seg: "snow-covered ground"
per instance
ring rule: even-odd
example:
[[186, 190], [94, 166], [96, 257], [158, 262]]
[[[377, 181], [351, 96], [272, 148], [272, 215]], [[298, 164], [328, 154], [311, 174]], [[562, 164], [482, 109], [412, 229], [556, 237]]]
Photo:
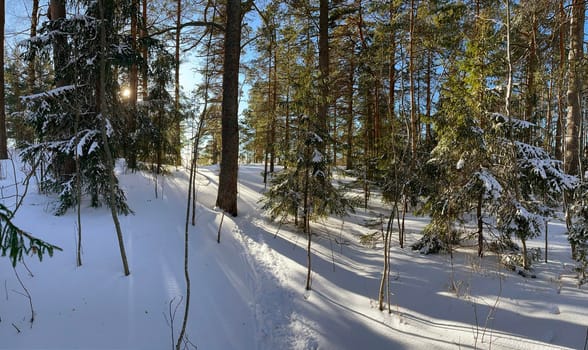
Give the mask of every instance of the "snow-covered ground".
[[[270, 222], [260, 213], [258, 201], [263, 191], [260, 165], [242, 165], [239, 180], [239, 216], [223, 218], [220, 245], [215, 242], [222, 215], [213, 208], [217, 187], [216, 168], [200, 168], [198, 176], [198, 206], [196, 227], [190, 226], [190, 263], [192, 295], [187, 335], [191, 343], [201, 349], [529, 349], [584, 348], [588, 330], [588, 292], [586, 287], [578, 288], [561, 222], [550, 224], [550, 263], [535, 263], [537, 279], [524, 278], [499, 266], [491, 254], [481, 260], [466, 249], [457, 250], [452, 263], [448, 255], [423, 256], [407, 248], [403, 250], [394, 243], [392, 260], [391, 289], [392, 313], [378, 311], [377, 297], [383, 257], [382, 247], [365, 247], [359, 244], [359, 235], [372, 231], [361, 224], [366, 220], [378, 216], [382, 205], [373, 200], [373, 210], [359, 212], [343, 219], [334, 218], [313, 224], [313, 291], [304, 290], [306, 271], [306, 238], [290, 226]], [[72, 211], [61, 217], [52, 216], [50, 209], [54, 199], [37, 194], [32, 187], [15, 220], [20, 227], [62, 248], [54, 257], [41, 261], [29, 256], [16, 270], [32, 298], [35, 317], [32, 325], [29, 301], [7, 258], [0, 258], [0, 349], [172, 349], [172, 335], [177, 338], [185, 304], [176, 307], [186, 293], [183, 272], [183, 235], [186, 206], [187, 173], [181, 170], [159, 179], [159, 197], [155, 198], [153, 175], [143, 173], [120, 173], [119, 177], [135, 215], [120, 217], [132, 275], [124, 277], [112, 219], [107, 208], [92, 209], [85, 205], [82, 211], [83, 245], [83, 267], [75, 267], [76, 214]], [[415, 241], [427, 220], [411, 217], [407, 225], [409, 242]], [[2, 183], [2, 196], [7, 197], [14, 189], [8, 175]], [[538, 237], [530, 246], [542, 246], [543, 237]], [[13, 206], [14, 198], [5, 198], [4, 203]]]

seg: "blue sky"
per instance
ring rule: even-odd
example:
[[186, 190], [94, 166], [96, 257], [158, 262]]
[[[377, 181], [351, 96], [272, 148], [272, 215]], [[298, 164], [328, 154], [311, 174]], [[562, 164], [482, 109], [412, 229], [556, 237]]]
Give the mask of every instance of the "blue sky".
[[[6, 34], [6, 43], [9, 47], [14, 45], [16, 41], [22, 40], [27, 37], [30, 27], [30, 15], [32, 7], [32, 0], [8, 0], [6, 3], [6, 26], [5, 30]], [[186, 60], [182, 67], [181, 84], [186, 92], [193, 90], [195, 83], [194, 72], [193, 74], [194, 63], [190, 60]], [[46, 17], [48, 0], [40, 0], [40, 23], [47, 20], [47, 15]]]

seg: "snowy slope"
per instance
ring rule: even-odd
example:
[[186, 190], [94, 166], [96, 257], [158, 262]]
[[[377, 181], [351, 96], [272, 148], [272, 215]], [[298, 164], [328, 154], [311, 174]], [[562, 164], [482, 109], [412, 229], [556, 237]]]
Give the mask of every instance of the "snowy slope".
[[[373, 211], [363, 211], [343, 220], [336, 218], [313, 224], [313, 291], [305, 292], [306, 238], [289, 225], [268, 222], [259, 211], [257, 202], [263, 190], [260, 165], [241, 166], [239, 185], [239, 217], [223, 219], [221, 244], [215, 243], [221, 215], [212, 208], [216, 197], [217, 176], [215, 168], [201, 168], [198, 177], [198, 207], [196, 227], [190, 227], [190, 264], [192, 284], [191, 310], [187, 333], [190, 341], [201, 349], [424, 349], [487, 348], [500, 349], [583, 348], [588, 324], [588, 291], [577, 287], [570, 267], [569, 252], [561, 224], [551, 224], [550, 263], [536, 265], [538, 279], [526, 279], [500, 268], [492, 255], [480, 260], [463, 251], [457, 252], [453, 263], [454, 284], [450, 284], [452, 272], [449, 256], [425, 256], [395, 247], [393, 252], [392, 313], [378, 311], [376, 303], [383, 254], [381, 249], [360, 246], [357, 237], [368, 230], [360, 224], [382, 210], [375, 201]], [[56, 218], [49, 211], [53, 199], [40, 195], [32, 188], [15, 220], [21, 227], [65, 249], [40, 263], [32, 257], [25, 260], [33, 278], [21, 264], [17, 270], [32, 298], [36, 321], [31, 325], [29, 304], [7, 258], [0, 259], [0, 349], [170, 349], [172, 345], [171, 317], [177, 337], [183, 310], [183, 303], [173, 318], [174, 306], [185, 294], [183, 274], [183, 232], [186, 203], [187, 173], [176, 171], [159, 181], [159, 196], [155, 199], [153, 176], [148, 174], [118, 174], [135, 215], [120, 218], [132, 275], [124, 278], [112, 221], [106, 208], [83, 208], [83, 267], [75, 267], [75, 212]], [[409, 240], [417, 240], [419, 231], [427, 223], [421, 217], [409, 221]], [[4, 195], [10, 191], [12, 180], [6, 178]]]

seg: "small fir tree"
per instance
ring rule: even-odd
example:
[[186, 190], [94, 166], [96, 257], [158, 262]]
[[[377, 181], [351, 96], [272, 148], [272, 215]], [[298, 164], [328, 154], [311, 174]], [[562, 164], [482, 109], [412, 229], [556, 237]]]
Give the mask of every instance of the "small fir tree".
[[503, 135], [501, 151], [497, 151], [497, 161], [494, 166], [501, 180], [504, 191], [497, 214], [498, 227], [504, 234], [516, 236], [522, 242], [523, 268], [530, 269], [530, 262], [526, 244], [527, 240], [540, 235], [554, 204], [562, 197], [564, 192], [575, 189], [577, 177], [568, 175], [563, 171], [561, 162], [552, 158], [550, 154], [540, 147], [516, 140], [522, 138], [528, 128], [534, 127], [534, 124], [496, 113], [492, 115], [495, 128]]
[[588, 267], [588, 183], [585, 179], [579, 183], [574, 192], [574, 203], [570, 206], [571, 222], [571, 226], [568, 233], [568, 239], [572, 247], [573, 255], [572, 257], [579, 263], [579, 280], [580, 284], [586, 283]]
[[[271, 182], [271, 186], [262, 199], [263, 209], [270, 213], [271, 219], [284, 218], [293, 215], [296, 223], [301, 225], [308, 238], [308, 272], [306, 284], [306, 289], [310, 289], [310, 280], [311, 264], [310, 260], [311, 238], [311, 222], [329, 215], [343, 216], [353, 210], [352, 201], [345, 197], [342, 190], [334, 186], [328, 167], [328, 158], [319, 151], [324, 141], [314, 130], [312, 121], [304, 116], [300, 123], [303, 137], [298, 141], [297, 151], [289, 160], [289, 166], [281, 171], [276, 173]], [[303, 221], [299, 223], [299, 216]]]

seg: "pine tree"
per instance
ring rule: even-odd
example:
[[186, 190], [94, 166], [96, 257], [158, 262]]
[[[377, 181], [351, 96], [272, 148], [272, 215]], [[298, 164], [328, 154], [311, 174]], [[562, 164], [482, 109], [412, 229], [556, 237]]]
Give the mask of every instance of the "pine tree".
[[241, 49], [242, 7], [240, 0], [228, 0], [224, 43], [222, 122], [222, 150], [221, 167], [219, 177], [219, 184], [216, 205], [221, 209], [233, 216], [237, 216], [237, 187], [239, 146], [238, 123], [239, 68]]

